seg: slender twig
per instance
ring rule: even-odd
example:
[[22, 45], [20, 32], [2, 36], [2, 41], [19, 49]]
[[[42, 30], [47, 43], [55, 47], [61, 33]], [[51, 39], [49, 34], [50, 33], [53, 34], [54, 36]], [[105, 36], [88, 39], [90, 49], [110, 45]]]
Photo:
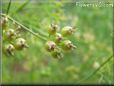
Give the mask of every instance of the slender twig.
[[15, 20], [11, 17], [5, 14], [0, 14], [3, 16], [7, 16], [8, 19], [14, 22], [18, 25], [22, 27], [24, 29], [32, 34], [45, 41], [48, 40], [46, 38], [42, 36], [38, 33], [36, 33], [31, 30], [17, 21]]
[[17, 10], [16, 8], [16, 12], [15, 10], [11, 15], [15, 14], [17, 12], [21, 11], [30, 1], [31, 0], [27, 0], [26, 2], [21, 5]]
[[7, 13], [8, 15], [11, 5], [11, 0], [10, 0], [8, 6], [6, 14]]
[[87, 77], [79, 81], [78, 82], [78, 83], [83, 81], [87, 80], [95, 75], [102, 67], [112, 59], [113, 55], [111, 56], [110, 56], [107, 60], [103, 62], [99, 68], [98, 68]]

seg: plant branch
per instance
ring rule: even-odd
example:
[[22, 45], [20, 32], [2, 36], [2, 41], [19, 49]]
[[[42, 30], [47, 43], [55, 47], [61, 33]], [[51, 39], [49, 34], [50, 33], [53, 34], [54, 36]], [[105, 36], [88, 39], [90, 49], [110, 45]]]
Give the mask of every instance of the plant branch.
[[102, 67], [112, 59], [113, 55], [109, 57], [108, 58], [108, 59], [102, 63], [100, 67], [98, 68], [87, 77], [82, 80], [78, 81], [80, 82], [84, 81], [88, 79], [97, 73]]
[[11, 0], [10, 0], [8, 5], [7, 12], [8, 15], [10, 8], [11, 4]]
[[21, 11], [30, 1], [31, 0], [27, 0], [26, 2], [21, 5], [17, 10], [16, 8], [16, 11], [12, 13], [12, 15], [16, 13], [17, 12]]
[[8, 19], [14, 22], [20, 26], [27, 31], [41, 39], [45, 41], [48, 40], [46, 38], [42, 36], [38, 33], [36, 33], [31, 30], [17, 21], [15, 20], [11, 17], [5, 14], [0, 14], [3, 16], [7, 16]]

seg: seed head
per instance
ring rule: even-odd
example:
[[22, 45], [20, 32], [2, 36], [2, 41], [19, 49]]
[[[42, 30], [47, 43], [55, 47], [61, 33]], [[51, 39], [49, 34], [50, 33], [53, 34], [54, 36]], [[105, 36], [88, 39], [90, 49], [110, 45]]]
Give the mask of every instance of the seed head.
[[55, 24], [51, 24], [48, 30], [48, 33], [51, 35], [55, 34], [57, 31], [58, 27], [59, 26]]
[[72, 44], [73, 43], [69, 40], [65, 40], [62, 45], [63, 49], [66, 50], [74, 50], [72, 49], [76, 48], [76, 46]]
[[65, 26], [62, 30], [61, 32], [63, 36], [69, 36], [73, 34], [74, 32], [74, 28], [70, 26]]
[[63, 38], [61, 34], [60, 33], [56, 33], [56, 42], [59, 43], [61, 42]]
[[21, 38], [17, 38], [19, 39], [16, 39], [16, 43], [15, 46], [16, 44], [16, 49], [21, 50], [24, 48], [27, 48], [28, 46], [25, 39]]
[[55, 42], [51, 41], [47, 41], [45, 45], [46, 50], [50, 52], [53, 51], [55, 51], [53, 50], [57, 47], [56, 46]]
[[5, 49], [6, 53], [10, 55], [14, 55], [14, 53], [15, 47], [11, 44], [7, 44], [5, 47]]
[[3, 17], [0, 22], [0, 26], [1, 25], [3, 29], [7, 29], [6, 28], [7, 25], [6, 25], [8, 21], [8, 18], [7, 17]]
[[10, 38], [15, 35], [16, 35], [15, 31], [13, 29], [9, 29], [6, 31], [6, 35], [9, 39]]
[[61, 59], [63, 58], [63, 55], [60, 49], [56, 48], [57, 49], [53, 49], [55, 50], [50, 54], [54, 57], [52, 58]]

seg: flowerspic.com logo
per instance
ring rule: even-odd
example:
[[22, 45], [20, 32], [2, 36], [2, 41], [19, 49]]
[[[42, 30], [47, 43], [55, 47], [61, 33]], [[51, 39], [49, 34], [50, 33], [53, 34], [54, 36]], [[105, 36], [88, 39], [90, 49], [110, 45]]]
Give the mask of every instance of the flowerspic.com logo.
[[105, 2], [87, 2], [79, 1], [81, 2], [76, 2], [76, 6], [85, 7], [113, 7], [113, 3]]

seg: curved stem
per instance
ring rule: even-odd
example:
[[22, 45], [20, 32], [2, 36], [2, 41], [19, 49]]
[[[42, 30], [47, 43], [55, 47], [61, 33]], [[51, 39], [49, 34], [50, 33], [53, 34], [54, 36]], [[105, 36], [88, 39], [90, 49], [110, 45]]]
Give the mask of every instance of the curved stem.
[[11, 17], [5, 14], [0, 14], [3, 16], [7, 16], [8, 19], [14, 22], [20, 26], [24, 28], [22, 29], [24, 29], [32, 34], [45, 41], [48, 40], [46, 38], [42, 36], [38, 33], [36, 33], [31, 30], [17, 21], [15, 20]]
[[87, 80], [98, 72], [102, 67], [112, 59], [113, 55], [111, 56], [107, 59], [107, 60], [102, 63], [100, 67], [93, 72], [87, 77], [79, 81], [78, 83], [83, 81]]
[[10, 8], [11, 4], [11, 0], [10, 0], [8, 5], [7, 12], [8, 15]]

